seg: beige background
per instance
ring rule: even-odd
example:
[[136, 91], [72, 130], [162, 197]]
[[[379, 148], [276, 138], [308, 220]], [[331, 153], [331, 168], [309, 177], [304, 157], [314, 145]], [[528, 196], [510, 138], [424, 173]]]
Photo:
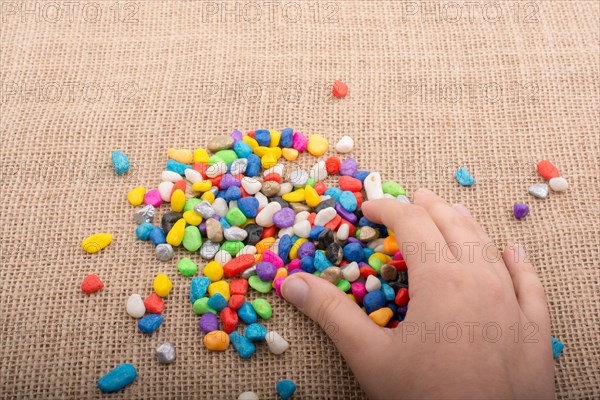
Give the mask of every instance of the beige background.
[[[201, 336], [187, 298], [189, 280], [176, 274], [175, 262], [158, 263], [151, 245], [136, 240], [126, 193], [134, 185], [156, 185], [170, 146], [193, 148], [205, 145], [210, 137], [241, 129], [293, 127], [307, 133], [323, 133], [333, 140], [350, 133], [357, 141], [355, 156], [363, 167], [401, 181], [410, 192], [426, 185], [451, 201], [466, 203], [500, 246], [517, 240], [525, 245], [548, 292], [553, 332], [567, 348], [556, 364], [556, 389], [558, 398], [599, 398], [600, 380], [598, 238], [599, 6], [597, 1], [477, 2], [470, 17], [464, 2], [418, 3], [395, 1], [339, 1], [319, 4], [305, 0], [282, 3], [269, 21], [267, 4], [257, 2], [262, 14], [259, 23], [245, 1], [224, 22], [210, 12], [222, 2], [162, 1], [81, 1], [69, 18], [66, 5], [56, 9], [41, 1], [26, 2], [28, 13], [18, 3], [1, 1], [0, 56], [2, 91], [2, 266], [0, 270], [0, 398], [100, 398], [95, 380], [118, 363], [132, 362], [139, 368], [138, 382], [112, 398], [236, 398], [239, 392], [252, 389], [272, 399], [276, 381], [291, 377], [300, 387], [296, 398], [363, 398], [363, 394], [330, 341], [312, 322], [274, 297], [275, 316], [267, 325], [282, 332], [292, 343], [291, 351], [274, 358], [263, 345], [250, 361], [242, 361], [234, 351], [209, 355], [200, 345]], [[176, 286], [166, 305], [164, 325], [151, 337], [141, 335], [123, 307], [130, 293], [149, 294], [154, 274], [168, 272]], [[541, 180], [532, 167], [540, 158], [552, 159], [571, 184], [570, 191], [538, 201], [527, 194], [527, 185]], [[112, 231], [115, 243], [98, 255], [86, 255], [78, 247], [84, 236], [101, 231]], [[177, 345], [178, 362], [167, 367], [156, 364], [152, 349], [166, 339]], [[110, 152], [119, 148], [136, 164], [128, 176], [118, 177], [111, 171]], [[107, 288], [92, 296], [82, 296], [78, 285], [88, 272], [101, 275]], [[451, 172], [466, 163], [478, 180], [472, 189], [457, 186]], [[329, 97], [328, 84], [339, 77], [350, 85], [350, 96], [340, 102]], [[529, 203], [532, 213], [521, 222], [510, 215], [515, 200]]]

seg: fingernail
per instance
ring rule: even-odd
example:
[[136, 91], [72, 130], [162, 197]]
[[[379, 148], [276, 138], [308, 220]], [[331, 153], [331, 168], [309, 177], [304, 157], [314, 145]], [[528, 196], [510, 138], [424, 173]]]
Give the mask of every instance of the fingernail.
[[435, 195], [435, 193], [429, 189], [425, 188], [421, 188], [417, 191], [421, 194], [426, 195]]
[[456, 204], [454, 204], [453, 207], [462, 215], [467, 216], [471, 216], [471, 214], [467, 207], [462, 204], [458, 203]]
[[299, 276], [295, 276], [286, 279], [283, 284], [281, 289], [283, 297], [289, 302], [298, 307], [302, 307], [306, 298], [309, 288], [306, 282]]
[[518, 261], [522, 262], [526, 260], [525, 259], [526, 256], [524, 247], [520, 244], [519, 243], [515, 243], [514, 246], [514, 250], [517, 260]]

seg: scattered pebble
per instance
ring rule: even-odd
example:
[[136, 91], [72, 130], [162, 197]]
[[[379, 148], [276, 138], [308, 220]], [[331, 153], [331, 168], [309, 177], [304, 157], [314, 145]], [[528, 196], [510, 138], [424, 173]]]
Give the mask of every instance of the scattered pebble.
[[336, 80], [333, 85], [332, 89], [332, 93], [335, 97], [340, 98], [341, 98], [345, 97], [348, 93], [348, 86], [343, 82], [339, 80]]
[[169, 342], [165, 342], [156, 347], [155, 351], [158, 362], [162, 364], [170, 364], [174, 362], [176, 358], [176, 350], [174, 346]]
[[266, 341], [268, 345], [269, 350], [274, 354], [279, 355], [286, 351], [289, 347], [289, 343], [278, 333], [274, 331], [266, 333]]
[[354, 146], [354, 141], [351, 136], [344, 135], [337, 143], [335, 146], [335, 150], [340, 153], [348, 153], [352, 151]]
[[560, 174], [557, 168], [548, 160], [541, 160], [537, 165], [537, 170], [545, 179], [549, 181], [553, 178], [559, 177], [561, 175]]
[[455, 173], [455, 178], [460, 185], [468, 187], [474, 185], [475, 181], [474, 177], [473, 177], [467, 169], [467, 168], [463, 166], [463, 167], [459, 168]]
[[112, 161], [114, 169], [117, 175], [122, 175], [129, 171], [130, 167], [130, 163], [128, 158], [123, 152], [117, 151], [112, 151]]
[[549, 182], [550, 188], [554, 191], [558, 192], [562, 192], [567, 190], [569, 185], [566, 179], [562, 177], [555, 177], [549, 180]]
[[520, 220], [526, 217], [529, 213], [529, 207], [527, 204], [519, 203], [515, 203], [513, 207], [513, 212], [516, 219]]
[[112, 241], [112, 235], [109, 233], [101, 233], [90, 236], [82, 241], [81, 246], [85, 252], [92, 254], [95, 253], [107, 247]]
[[137, 376], [137, 372], [135, 368], [132, 364], [121, 364], [113, 369], [105, 375], [100, 378], [97, 383], [99, 389], [105, 393], [110, 393], [118, 391], [133, 383]]
[[546, 199], [548, 195], [549, 191], [548, 185], [544, 183], [537, 183], [529, 186], [528, 190], [529, 194], [533, 195], [534, 197], [542, 199]]
[[238, 400], [259, 400], [259, 396], [255, 392], [249, 391], [241, 393], [238, 397]]
[[276, 389], [278, 394], [281, 398], [282, 400], [286, 400], [292, 397], [296, 390], [296, 386], [293, 381], [289, 380], [281, 380], [283, 381], [279, 381], [276, 385]]
[[556, 338], [553, 335], [551, 338], [552, 344], [553, 358], [556, 359], [559, 357], [562, 352], [564, 348], [564, 344]]
[[132, 317], [138, 319], [144, 316], [146, 310], [144, 302], [139, 294], [131, 294], [127, 301], [126, 308], [128, 314]]
[[82, 292], [86, 294], [90, 294], [96, 292], [100, 290], [104, 287], [103, 283], [98, 276], [94, 274], [90, 274], [85, 277], [81, 284], [81, 288]]

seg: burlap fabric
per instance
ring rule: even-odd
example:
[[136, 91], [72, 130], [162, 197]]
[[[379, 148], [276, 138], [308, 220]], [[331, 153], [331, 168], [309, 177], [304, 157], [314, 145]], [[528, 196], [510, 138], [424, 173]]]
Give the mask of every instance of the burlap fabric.
[[[595, 1], [470, 2], [335, 1], [331, 2], [292, 1], [273, 6], [266, 3], [187, 1], [82, 1], [78, 3], [2, 1], [1, 49], [2, 113], [2, 266], [0, 272], [0, 398], [100, 398], [96, 379], [119, 363], [132, 361], [140, 371], [137, 382], [113, 398], [235, 398], [243, 390], [255, 390], [264, 398], [275, 398], [274, 383], [287, 377], [299, 384], [298, 398], [361, 398], [365, 397], [331, 342], [316, 325], [273, 295], [274, 317], [266, 325], [281, 332], [292, 344], [291, 350], [277, 358], [261, 345], [252, 359], [243, 362], [233, 350], [209, 354], [200, 344], [201, 336], [187, 296], [189, 280], [176, 273], [176, 260], [162, 264], [155, 259], [153, 246], [136, 240], [126, 192], [136, 185], [156, 186], [169, 147], [193, 148], [205, 145], [211, 137], [239, 129], [294, 127], [302, 132], [326, 134], [332, 141], [347, 133], [356, 139], [355, 157], [365, 169], [381, 171], [383, 176], [400, 180], [410, 192], [426, 185], [451, 201], [466, 204], [500, 246], [517, 240], [525, 245], [546, 289], [552, 316], [552, 332], [567, 345], [556, 365], [556, 391], [559, 398], [599, 398], [600, 375], [598, 242], [599, 4]], [[149, 294], [154, 274], [169, 273], [176, 287], [166, 302], [165, 323], [153, 336], [141, 335], [123, 307], [130, 293]], [[527, 185], [540, 181], [533, 164], [544, 157], [553, 160], [570, 183], [570, 191], [538, 201], [527, 194]], [[84, 236], [105, 230], [114, 234], [114, 244], [99, 254], [87, 255], [78, 247]], [[130, 174], [118, 178], [111, 169], [110, 152], [118, 148], [128, 154], [134, 165]], [[169, 340], [177, 346], [178, 362], [167, 367], [156, 364], [154, 346]], [[107, 287], [96, 295], [83, 296], [78, 287], [87, 273], [100, 274]], [[456, 184], [451, 173], [464, 163], [478, 180], [470, 190]], [[339, 78], [350, 85], [350, 95], [342, 101], [330, 97], [329, 84]], [[511, 217], [512, 203], [525, 200], [532, 212], [523, 222]]]

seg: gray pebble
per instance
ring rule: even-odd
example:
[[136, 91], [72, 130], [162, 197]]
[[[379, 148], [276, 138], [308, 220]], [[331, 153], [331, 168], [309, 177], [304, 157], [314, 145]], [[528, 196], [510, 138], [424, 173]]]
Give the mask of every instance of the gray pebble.
[[171, 245], [167, 243], [163, 243], [156, 246], [156, 254], [157, 258], [161, 261], [167, 261], [172, 259], [174, 255], [174, 251]]
[[215, 254], [219, 251], [220, 246], [219, 243], [212, 242], [211, 240], [206, 240], [203, 244], [200, 250], [200, 254], [202, 258], [206, 260], [210, 260], [214, 258]]
[[210, 241], [219, 243], [223, 241], [223, 228], [220, 222], [213, 218], [206, 219], [206, 231], [207, 237]]
[[236, 160], [232, 162], [230, 168], [230, 172], [232, 175], [236, 175], [245, 172], [248, 164], [248, 160], [246, 158], [242, 158]]
[[237, 241], [241, 241], [245, 240], [248, 235], [248, 232], [244, 229], [237, 227], [234, 226], [229, 228], [225, 229], [224, 234], [226, 240]]
[[325, 269], [320, 275], [321, 278], [326, 280], [335, 285], [343, 278], [342, 272], [340, 268], [335, 266], [333, 266]]
[[303, 211], [310, 211], [311, 209], [310, 207], [305, 204], [297, 203], [294, 202], [289, 204], [290, 208], [297, 214]]
[[152, 222], [155, 214], [155, 210], [154, 206], [150, 205], [147, 205], [134, 213], [133, 217], [135, 221], [138, 225], [143, 223], [146, 222]]
[[214, 153], [220, 150], [229, 149], [233, 146], [234, 142], [233, 138], [232, 138], [228, 135], [224, 135], [215, 138], [210, 141], [207, 146], [210, 151]]
[[216, 196], [218, 194], [219, 190], [219, 188], [215, 186], [212, 186], [209, 190], [212, 194]]
[[170, 364], [174, 362], [176, 358], [176, 350], [174, 346], [169, 342], [165, 342], [158, 346], [155, 350], [157, 359], [159, 363], [164, 364]]
[[211, 218], [215, 213], [215, 211], [211, 204], [208, 201], [204, 200], [194, 206], [194, 211], [199, 214], [205, 219]]
[[278, 182], [274, 181], [266, 181], [264, 182], [263, 182], [261, 191], [265, 196], [270, 197], [274, 196], [278, 193], [280, 189], [280, 185]]
[[251, 276], [256, 274], [256, 266], [253, 266], [243, 271], [242, 274], [241, 273], [242, 278], [247, 279]]
[[549, 191], [548, 185], [544, 183], [535, 183], [537, 184], [532, 184], [528, 189], [529, 194], [533, 195], [534, 197], [543, 199], [547, 198]]
[[378, 231], [371, 227], [367, 226], [362, 226], [359, 231], [359, 235], [358, 239], [364, 242], [369, 242], [378, 238], [379, 234]]

